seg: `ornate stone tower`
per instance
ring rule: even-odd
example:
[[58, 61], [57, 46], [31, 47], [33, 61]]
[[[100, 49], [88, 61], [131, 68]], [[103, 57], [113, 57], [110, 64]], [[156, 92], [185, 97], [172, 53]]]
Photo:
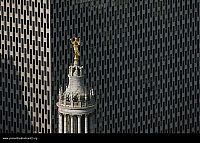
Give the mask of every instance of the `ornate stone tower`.
[[95, 99], [93, 89], [88, 89], [84, 84], [83, 66], [79, 66], [78, 61], [79, 63], [80, 52], [79, 54], [78, 48], [80, 45], [80, 39], [75, 37], [73, 42], [72, 39], [70, 39], [74, 49], [74, 64], [70, 66], [69, 67], [69, 73], [68, 75], [69, 79], [69, 83], [64, 92], [60, 88], [59, 95], [59, 102], [57, 103], [59, 115], [59, 133], [93, 133], [94, 131], [93, 124], [94, 126], [94, 119]]

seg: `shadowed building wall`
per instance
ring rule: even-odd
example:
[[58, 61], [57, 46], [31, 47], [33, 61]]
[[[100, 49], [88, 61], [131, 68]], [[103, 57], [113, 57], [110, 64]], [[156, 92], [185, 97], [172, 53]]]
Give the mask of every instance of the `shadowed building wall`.
[[[66, 80], [71, 57], [72, 50], [69, 39], [74, 35], [81, 37], [81, 58], [83, 58], [81, 65], [83, 65], [87, 73], [85, 82], [89, 87], [93, 87], [97, 98], [96, 123], [96, 132], [106, 133], [113, 132], [146, 132], [150, 133], [155, 132], [200, 132], [200, 110], [199, 69], [199, 57], [200, 51], [199, 42], [200, 0], [189, 1], [185, 0], [172, 1], [168, 0], [163, 1], [159, 0], [139, 1], [141, 0], [113, 0], [109, 1], [105, 0], [60, 0], [58, 1], [51, 1], [51, 42], [52, 64], [52, 80], [53, 90], [52, 95], [58, 95], [58, 88], [62, 86], [64, 90], [68, 82]], [[54, 125], [58, 122], [56, 120]]]

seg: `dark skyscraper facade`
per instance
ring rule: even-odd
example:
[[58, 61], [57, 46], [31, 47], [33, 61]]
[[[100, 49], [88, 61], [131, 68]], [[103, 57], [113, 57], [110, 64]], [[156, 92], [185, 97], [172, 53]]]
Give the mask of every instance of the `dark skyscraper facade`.
[[200, 92], [199, 88], [200, 78], [200, 73], [199, 69], [200, 65], [200, 39], [199, 35], [200, 17], [200, 0], [192, 0], [194, 1], [182, 0], [173, 1], [167, 0], [151, 0], [147, 1], [135, 0], [60, 0], [58, 1], [51, 1], [51, 40], [52, 66], [52, 92], [54, 96], [58, 94], [59, 86], [65, 88], [67, 82], [68, 65], [73, 62], [70, 62], [72, 50], [69, 39], [74, 35], [81, 37], [81, 52], [82, 64], [87, 71], [85, 83], [90, 87], [94, 88], [96, 96], [96, 133], [105, 133], [118, 132], [122, 133], [147, 132], [145, 133], [166, 132], [174, 133], [181, 132], [200, 132]]

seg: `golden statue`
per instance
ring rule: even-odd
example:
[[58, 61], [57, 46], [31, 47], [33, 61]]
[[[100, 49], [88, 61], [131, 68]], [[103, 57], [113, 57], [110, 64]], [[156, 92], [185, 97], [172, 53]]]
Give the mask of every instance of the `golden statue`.
[[75, 54], [74, 59], [76, 62], [78, 61], [80, 56], [80, 52], [79, 52], [78, 48], [80, 45], [80, 38], [75, 37], [74, 39], [75, 39], [73, 42], [71, 38], [70, 40], [74, 49], [74, 56]]

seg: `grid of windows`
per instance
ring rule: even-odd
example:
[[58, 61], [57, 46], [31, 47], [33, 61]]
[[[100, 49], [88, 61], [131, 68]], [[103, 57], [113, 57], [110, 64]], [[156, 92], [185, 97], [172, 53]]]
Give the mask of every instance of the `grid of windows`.
[[0, 114], [1, 118], [0, 123], [0, 133], [21, 133], [46, 132], [51, 132], [51, 118], [46, 115], [51, 113], [51, 104], [49, 100], [51, 96], [50, 83], [50, 47], [49, 43], [50, 39], [50, 23], [49, 25], [50, 15], [49, 0], [1, 0], [0, 3], [0, 75]]
[[61, 86], [65, 87], [67, 84], [67, 70], [72, 58], [72, 50], [69, 39], [74, 35], [81, 36], [81, 63], [87, 71], [86, 80], [87, 85], [95, 89], [97, 95], [96, 100], [97, 104], [96, 117], [96, 132], [200, 132], [200, 114], [199, 110], [200, 106], [199, 92], [200, 73], [199, 69], [200, 59], [199, 35], [200, 17], [200, 0], [195, 0], [191, 1], [185, 0], [169, 1], [151, 0], [147, 1], [135, 0], [113, 0], [109, 1], [105, 0], [92, 0], [88, 1], [78, 0], [60, 0], [58, 1], [51, 1], [51, 43], [52, 63], [52, 74], [53, 96], [58, 95], [58, 88]]

